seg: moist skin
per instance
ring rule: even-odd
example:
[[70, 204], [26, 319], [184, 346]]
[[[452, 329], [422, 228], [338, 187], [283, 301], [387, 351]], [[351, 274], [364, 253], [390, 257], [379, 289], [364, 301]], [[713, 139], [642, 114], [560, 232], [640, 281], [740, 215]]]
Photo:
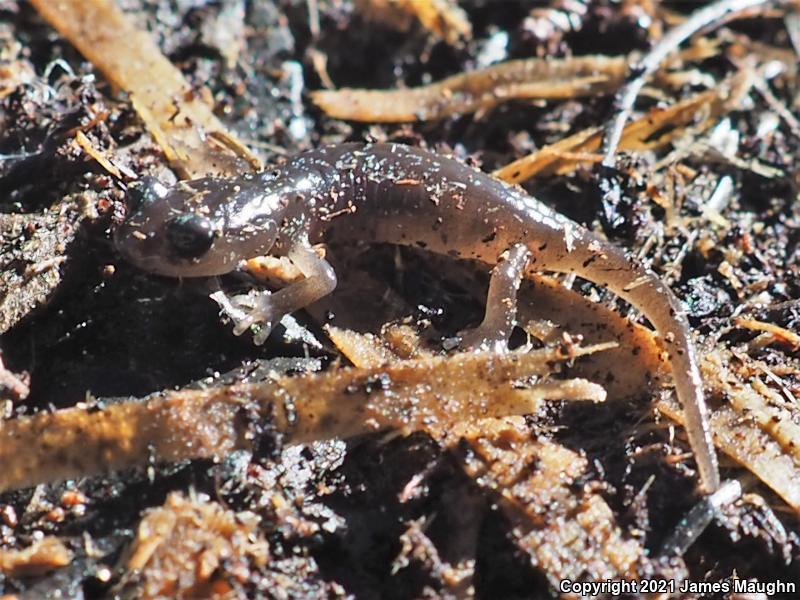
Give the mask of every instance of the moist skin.
[[642, 312], [657, 330], [668, 353], [676, 391], [684, 409], [687, 433], [697, 462], [702, 490], [710, 494], [720, 485], [696, 354], [686, 316], [675, 295], [655, 274], [630, 260], [625, 252], [536, 200], [518, 187], [511, 186], [451, 158], [399, 144], [342, 144], [301, 153], [273, 170], [231, 178], [208, 178], [184, 182], [169, 190], [155, 184], [140, 194], [143, 198], [115, 234], [118, 248], [131, 262], [151, 272], [174, 277], [216, 276], [235, 269], [241, 260], [268, 253], [289, 256], [306, 278], [261, 298], [255, 308], [235, 299], [227, 309], [235, 318], [237, 335], [257, 323], [263, 326], [261, 341], [281, 316], [310, 304], [335, 289], [337, 279], [332, 267], [311, 248], [313, 244], [338, 240], [358, 240], [417, 246], [433, 252], [502, 266], [493, 272], [494, 291], [479, 333], [493, 346], [508, 333], [489, 330], [510, 319], [497, 317], [504, 309], [499, 302], [514, 297], [523, 272], [550, 271], [574, 274], [608, 288]]

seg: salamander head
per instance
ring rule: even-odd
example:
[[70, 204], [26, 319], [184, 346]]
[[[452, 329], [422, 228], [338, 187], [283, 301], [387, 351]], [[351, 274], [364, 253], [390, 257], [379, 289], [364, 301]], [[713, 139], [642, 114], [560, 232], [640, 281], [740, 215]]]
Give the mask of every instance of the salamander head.
[[234, 270], [241, 260], [265, 254], [272, 246], [277, 238], [278, 222], [285, 212], [286, 202], [279, 194], [239, 181], [207, 178], [179, 184], [170, 190], [153, 179], [146, 179], [131, 188], [128, 199], [128, 214], [126, 220], [115, 232], [115, 242], [118, 249], [130, 262], [149, 272], [174, 277], [196, 277], [220, 275]]

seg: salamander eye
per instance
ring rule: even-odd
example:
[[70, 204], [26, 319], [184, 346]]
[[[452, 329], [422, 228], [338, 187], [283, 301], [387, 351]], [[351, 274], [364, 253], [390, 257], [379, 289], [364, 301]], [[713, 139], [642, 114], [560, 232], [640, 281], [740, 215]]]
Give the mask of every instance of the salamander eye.
[[169, 245], [175, 254], [183, 258], [197, 258], [203, 255], [213, 244], [215, 237], [215, 231], [212, 223], [208, 218], [193, 214], [185, 214], [173, 218], [166, 224], [166, 234]]

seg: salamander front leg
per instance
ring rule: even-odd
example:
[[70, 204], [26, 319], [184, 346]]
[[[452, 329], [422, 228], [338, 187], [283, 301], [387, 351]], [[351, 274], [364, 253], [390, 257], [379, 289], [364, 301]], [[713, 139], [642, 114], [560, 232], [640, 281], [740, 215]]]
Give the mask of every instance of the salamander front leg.
[[254, 337], [254, 344], [261, 345], [266, 340], [275, 324], [284, 316], [312, 303], [333, 291], [337, 284], [336, 275], [331, 265], [311, 248], [307, 241], [303, 240], [298, 242], [288, 250], [287, 256], [306, 278], [288, 285], [275, 293], [263, 292], [254, 298], [252, 295], [238, 295], [229, 299], [219, 292], [211, 296], [234, 322], [233, 334], [239, 336], [252, 326], [257, 324], [260, 328]]
[[489, 287], [484, 318], [479, 326], [462, 334], [460, 346], [464, 349], [481, 350], [489, 350], [497, 352], [504, 352], [508, 350], [508, 342], [516, 322], [517, 302], [517, 293], [530, 257], [529, 249], [524, 244], [516, 244], [508, 250], [492, 271]]

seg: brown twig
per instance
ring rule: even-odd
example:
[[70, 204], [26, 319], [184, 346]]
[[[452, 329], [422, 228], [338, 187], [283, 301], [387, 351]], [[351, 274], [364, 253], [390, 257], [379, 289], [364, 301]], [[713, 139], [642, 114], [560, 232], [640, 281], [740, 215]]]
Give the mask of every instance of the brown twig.
[[626, 75], [628, 68], [628, 58], [592, 55], [565, 59], [522, 59], [509, 61], [471, 72], [457, 74], [432, 84], [409, 89], [376, 90], [360, 89], [321, 90], [311, 93], [312, 100], [331, 117], [364, 122], [407, 122], [437, 120], [453, 115], [488, 110], [501, 103], [516, 99], [558, 99], [583, 97], [616, 90]]

